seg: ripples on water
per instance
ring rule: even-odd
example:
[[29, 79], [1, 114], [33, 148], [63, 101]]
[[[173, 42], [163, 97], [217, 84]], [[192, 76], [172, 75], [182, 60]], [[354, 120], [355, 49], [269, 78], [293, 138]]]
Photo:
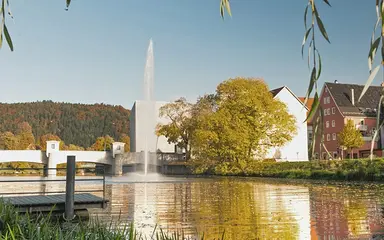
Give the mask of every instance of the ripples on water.
[[[234, 178], [170, 178], [158, 176], [152, 176], [147, 183], [139, 176], [107, 179], [106, 195], [110, 202], [105, 210], [96, 209], [90, 210], [92, 216], [106, 222], [113, 221], [122, 223], [134, 221], [137, 228], [146, 234], [150, 234], [155, 226], [170, 230], [182, 230], [186, 233], [191, 235], [204, 232], [208, 239], [220, 236], [225, 229], [226, 239], [369, 239], [375, 235], [383, 232], [384, 226], [383, 220], [384, 184], [364, 184], [356, 185], [297, 182], [289, 182], [281, 180]], [[48, 183], [44, 184], [19, 184], [18, 189], [29, 191], [36, 190], [52, 191], [65, 188], [64, 184]], [[79, 184], [76, 189], [100, 189], [100, 184]], [[8, 192], [14, 190], [14, 185], [2, 184], [1, 192]]]

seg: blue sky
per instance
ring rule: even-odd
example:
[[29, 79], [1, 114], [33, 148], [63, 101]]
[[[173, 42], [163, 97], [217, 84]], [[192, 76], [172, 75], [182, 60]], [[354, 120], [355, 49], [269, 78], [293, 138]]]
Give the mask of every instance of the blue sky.
[[[68, 11], [64, 11], [66, 0], [11, 0], [11, 8], [15, 18], [14, 22], [8, 19], [8, 27], [13, 38], [15, 51], [11, 53], [5, 44], [0, 51], [1, 86], [0, 102], [19, 102], [43, 100], [89, 103], [103, 102], [130, 108], [136, 99], [142, 99], [142, 86], [146, 51], [150, 37], [154, 40], [155, 62], [155, 96], [157, 100], [170, 101], [182, 95], [192, 100], [205, 93], [214, 92], [218, 83], [231, 77], [262, 77], [273, 88], [286, 85], [300, 96], [306, 93], [309, 71], [305, 61], [301, 57], [301, 43], [304, 31], [303, 14], [307, 0], [278, 1], [258, 0], [232, 0], [232, 18], [221, 19], [219, 13], [219, 0], [112, 0], [106, 1], [74, 0]], [[317, 44], [323, 58], [323, 73], [320, 82], [337, 80], [341, 82], [364, 83], [368, 76], [367, 56], [370, 38], [375, 20], [375, 1], [349, 0], [331, 0], [332, 9], [317, 0], [321, 16], [331, 39], [331, 44], [327, 44], [322, 38]], [[374, 84], [379, 83], [379, 77]]]

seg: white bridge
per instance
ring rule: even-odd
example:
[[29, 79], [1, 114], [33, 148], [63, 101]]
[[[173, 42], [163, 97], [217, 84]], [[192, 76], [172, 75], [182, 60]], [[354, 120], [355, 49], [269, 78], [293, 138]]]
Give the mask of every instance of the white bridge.
[[[116, 176], [122, 175], [124, 165], [130, 165], [144, 163], [144, 152], [132, 152], [124, 153], [124, 143], [118, 142], [113, 143], [112, 147], [112, 151], [60, 151], [59, 146], [60, 141], [47, 141], [47, 151], [33, 150], [0, 150], [0, 163], [17, 162], [25, 162], [43, 164], [48, 167], [48, 175], [56, 175], [56, 171], [57, 165], [62, 163], [66, 163], [67, 159], [67, 156], [76, 156], [76, 162], [84, 162], [89, 163], [102, 164], [106, 166], [106, 171]], [[156, 157], [150, 154], [150, 164], [155, 165], [160, 165], [160, 164]]]

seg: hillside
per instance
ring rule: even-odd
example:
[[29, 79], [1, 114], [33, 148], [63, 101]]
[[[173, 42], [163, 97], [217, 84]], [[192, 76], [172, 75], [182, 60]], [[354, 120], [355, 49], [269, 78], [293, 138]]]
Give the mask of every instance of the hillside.
[[20, 103], [7, 104], [5, 103], [0, 103], [0, 132], [16, 132], [20, 123], [27, 122], [31, 125], [35, 139], [39, 139], [41, 135], [52, 134], [59, 136], [66, 144], [73, 144], [86, 148], [92, 145], [99, 136], [109, 135], [117, 141], [122, 134], [129, 134], [129, 119], [130, 111], [120, 106], [116, 106], [101, 104], [88, 105], [84, 104], [58, 103], [50, 101], [42, 101], [44, 102]]

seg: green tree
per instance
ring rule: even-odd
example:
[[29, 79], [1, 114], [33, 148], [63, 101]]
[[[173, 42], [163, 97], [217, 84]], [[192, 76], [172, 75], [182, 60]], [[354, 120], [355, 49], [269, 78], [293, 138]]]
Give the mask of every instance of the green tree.
[[340, 132], [338, 137], [339, 139], [339, 145], [346, 148], [350, 150], [352, 158], [353, 158], [353, 149], [361, 147], [364, 143], [362, 136], [362, 135], [359, 130], [355, 127], [353, 120], [348, 120], [342, 131]]
[[110, 151], [112, 147], [112, 143], [114, 142], [114, 139], [108, 135], [107, 135], [103, 137], [99, 137], [95, 140], [97, 141], [92, 145], [90, 149], [96, 151], [102, 151], [107, 150], [105, 151]]
[[160, 117], [165, 117], [171, 121], [167, 124], [159, 124], [157, 127], [156, 134], [159, 136], [165, 136], [169, 143], [173, 143], [186, 151], [186, 158], [189, 159], [191, 150], [191, 140], [193, 128], [193, 120], [191, 117], [191, 112], [193, 104], [187, 102], [185, 98], [181, 98], [173, 102], [166, 104], [160, 108]]
[[120, 137], [120, 142], [121, 142], [125, 143], [124, 147], [124, 151], [126, 152], [130, 152], [130, 137], [127, 135], [126, 134], [122, 134]]
[[246, 78], [235, 78], [222, 82], [217, 88], [215, 96], [207, 96], [199, 100], [197, 109], [203, 113], [197, 114], [193, 113], [197, 120], [196, 127], [193, 138], [193, 145], [194, 153], [197, 157], [195, 162], [198, 167], [202, 167], [203, 171], [213, 166], [221, 167], [220, 163], [238, 169], [238, 171], [244, 171], [247, 161], [257, 158], [263, 158], [268, 150], [272, 147], [276, 147], [283, 146], [286, 142], [290, 141], [296, 132], [296, 121], [294, 117], [288, 113], [286, 105], [278, 100], [274, 99], [267, 86], [262, 79]]
[[18, 145], [18, 140], [16, 136], [12, 133], [10, 132], [0, 133], [0, 149], [9, 150], [16, 150]]
[[29, 124], [28, 122], [24, 122], [20, 124], [19, 123], [17, 135], [18, 140], [18, 144], [17, 149], [23, 150], [28, 149], [32, 149], [35, 143], [35, 139], [33, 134], [32, 132], [32, 128]]

